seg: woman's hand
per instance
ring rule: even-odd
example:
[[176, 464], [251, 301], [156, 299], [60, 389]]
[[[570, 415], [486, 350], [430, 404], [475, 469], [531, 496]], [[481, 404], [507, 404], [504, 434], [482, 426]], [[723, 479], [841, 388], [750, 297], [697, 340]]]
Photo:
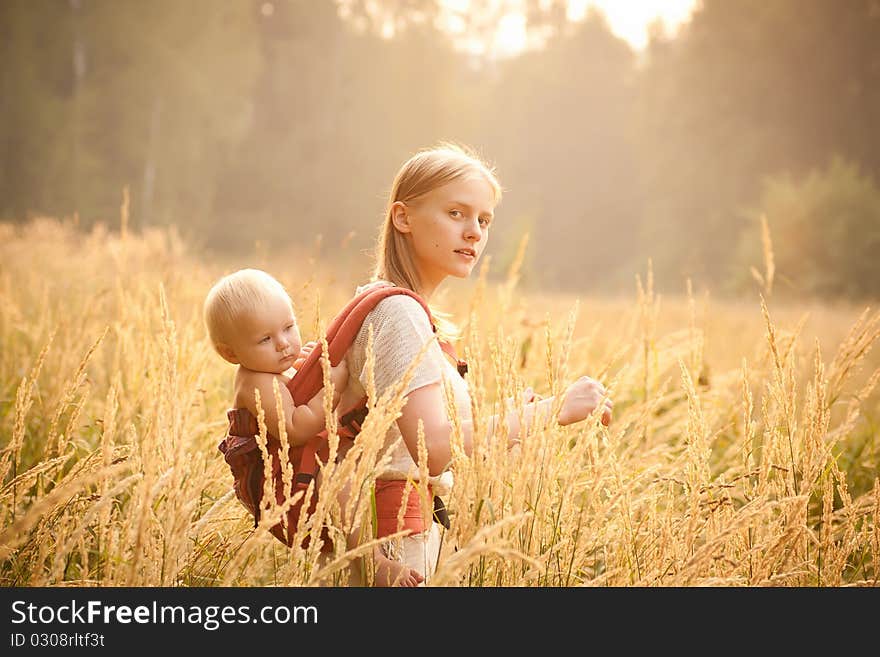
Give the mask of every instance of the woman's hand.
[[508, 412], [514, 410], [519, 406], [541, 399], [541, 397], [535, 394], [532, 387], [527, 387], [522, 394], [522, 398], [518, 400], [514, 397], [509, 397], [505, 399], [505, 408]]
[[613, 404], [610, 399], [605, 398], [607, 393], [605, 387], [599, 382], [587, 376], [583, 376], [568, 386], [564, 394], [563, 402], [557, 418], [559, 425], [566, 425], [586, 419], [599, 405], [603, 404], [601, 419], [603, 425], [607, 426], [611, 423]]

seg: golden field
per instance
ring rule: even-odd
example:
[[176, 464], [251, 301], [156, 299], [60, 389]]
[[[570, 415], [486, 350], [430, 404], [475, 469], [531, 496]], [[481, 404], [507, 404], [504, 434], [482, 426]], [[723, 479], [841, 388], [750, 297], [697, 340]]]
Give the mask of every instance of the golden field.
[[[503, 436], [477, 435], [471, 458], [457, 450], [454, 491], [447, 501], [452, 519], [433, 585], [455, 586], [876, 586], [880, 567], [880, 497], [878, 428], [880, 359], [871, 349], [880, 334], [880, 313], [863, 305], [777, 303], [769, 283], [749, 301], [722, 301], [705, 294], [660, 295], [653, 287], [649, 270], [634, 274], [632, 296], [613, 300], [520, 291], [515, 264], [497, 283], [487, 273], [488, 260], [473, 281], [447, 283], [434, 300], [463, 330], [458, 349], [467, 359], [477, 418], [499, 410], [499, 403], [530, 385], [545, 396], [559, 392], [575, 377], [586, 373], [605, 382], [615, 403], [613, 423], [605, 429], [595, 419], [526, 436], [517, 449], [505, 451]], [[317, 547], [288, 549], [253, 523], [231, 493], [231, 474], [216, 447], [224, 431], [233, 369], [210, 349], [201, 320], [201, 300], [217, 276], [244, 265], [264, 268], [285, 283], [296, 305], [304, 340], [318, 339], [318, 330], [366, 277], [367, 263], [360, 254], [334, 270], [318, 251], [270, 255], [257, 244], [252, 257], [220, 263], [198, 256], [170, 230], [131, 236], [99, 227], [85, 235], [70, 224], [41, 218], [23, 226], [0, 225], [0, 515], [0, 580], [4, 586], [289, 586], [342, 585], [371, 546], [318, 558]], [[318, 518], [340, 531], [370, 519], [370, 489], [381, 455], [380, 438], [400, 407], [399, 397], [378, 402], [355, 446], [360, 457], [330, 466]], [[333, 489], [347, 481], [359, 493], [345, 510], [334, 504]]]

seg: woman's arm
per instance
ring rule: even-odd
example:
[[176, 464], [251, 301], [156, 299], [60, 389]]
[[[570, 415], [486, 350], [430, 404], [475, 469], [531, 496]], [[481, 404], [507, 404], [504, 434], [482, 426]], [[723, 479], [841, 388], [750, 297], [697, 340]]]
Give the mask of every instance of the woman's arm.
[[[610, 423], [613, 404], [605, 396], [605, 389], [599, 382], [585, 376], [572, 383], [565, 391], [562, 406], [555, 420], [551, 418], [554, 397], [523, 404], [522, 417], [525, 426], [520, 426], [520, 414], [517, 408], [512, 408], [502, 415], [493, 415], [488, 422], [490, 435], [495, 434], [501, 422], [507, 422], [509, 447], [519, 442], [522, 436], [528, 433], [535, 422], [539, 422], [542, 429], [548, 427], [554, 421], [561, 425], [567, 425], [587, 418], [598, 405], [603, 404], [602, 421], [606, 426]], [[437, 475], [447, 468], [452, 459], [450, 440], [452, 433], [452, 424], [446, 416], [443, 395], [440, 383], [433, 383], [413, 390], [407, 395], [401, 416], [397, 422], [405, 443], [414, 460], [418, 462], [418, 423], [422, 420], [428, 457], [428, 471], [431, 476]], [[473, 436], [473, 422], [462, 420], [463, 448], [468, 455], [472, 454]]]

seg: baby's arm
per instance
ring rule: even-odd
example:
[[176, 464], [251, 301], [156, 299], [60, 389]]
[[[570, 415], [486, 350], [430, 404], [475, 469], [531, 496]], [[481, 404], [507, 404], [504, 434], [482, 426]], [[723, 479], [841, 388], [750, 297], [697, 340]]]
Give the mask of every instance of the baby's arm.
[[[346, 361], [343, 359], [337, 366], [331, 367], [330, 378], [334, 388], [334, 407], [338, 404], [341, 393], [346, 389], [349, 377], [349, 373]], [[298, 360], [294, 364], [295, 367], [302, 365], [314, 349], [318, 347], [318, 343], [314, 341], [310, 341], [302, 345]]]
[[[317, 433], [324, 430], [325, 423], [324, 408], [324, 388], [322, 387], [308, 402], [294, 408], [293, 415], [294, 444], [302, 444]], [[343, 359], [336, 367], [330, 367], [330, 381], [333, 385], [333, 403], [334, 409], [339, 402], [339, 396], [348, 383], [348, 367]]]
[[[296, 409], [291, 395], [286, 385], [287, 379], [283, 376], [262, 372], [248, 372], [242, 379], [239, 385], [245, 406], [257, 418], [256, 396], [255, 391], [259, 392], [261, 406], [264, 412], [267, 430], [273, 435], [280, 436], [279, 419], [283, 422], [290, 443], [294, 445], [301, 445], [309, 438], [300, 431], [295, 431], [295, 413]], [[278, 417], [273, 381], [277, 381], [281, 402], [282, 419]]]
[[[269, 373], [251, 371], [243, 375], [238, 385], [245, 406], [256, 418], [257, 412], [255, 390], [259, 392], [261, 405], [264, 412], [267, 430], [276, 437], [280, 434], [278, 417], [273, 381], [277, 380], [285, 429], [290, 445], [301, 446], [325, 428], [325, 418], [323, 406], [323, 387], [305, 404], [296, 406], [286, 384], [288, 380], [282, 376]], [[348, 370], [344, 360], [338, 366], [331, 368], [331, 380], [334, 386], [334, 407], [338, 402], [340, 394], [347, 384]]]
[[294, 444], [303, 444], [316, 434], [323, 430], [325, 425], [325, 420], [323, 408], [323, 388], [306, 404], [302, 404], [294, 408], [292, 417], [293, 427]]
[[[296, 407], [293, 412], [293, 425], [297, 433], [296, 438], [305, 442], [313, 435], [323, 430], [325, 426], [324, 399], [324, 388], [322, 387], [307, 403]], [[337, 406], [342, 391], [346, 388], [348, 380], [348, 369], [344, 359], [337, 366], [331, 367], [330, 378], [334, 390], [333, 407]]]

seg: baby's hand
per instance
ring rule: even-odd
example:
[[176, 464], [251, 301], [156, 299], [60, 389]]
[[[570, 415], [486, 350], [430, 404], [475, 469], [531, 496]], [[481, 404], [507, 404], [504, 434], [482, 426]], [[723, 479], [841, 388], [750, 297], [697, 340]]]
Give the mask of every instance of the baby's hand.
[[348, 367], [345, 359], [342, 359], [337, 366], [331, 368], [330, 377], [334, 390], [334, 398], [333, 402], [334, 408], [339, 402], [340, 396], [347, 386], [349, 375]]
[[305, 361], [317, 345], [318, 343], [314, 341], [309, 341], [302, 346], [299, 354], [297, 358], [293, 364], [293, 367], [297, 370], [301, 368]]
[[345, 359], [342, 359], [337, 366], [331, 367], [330, 376], [331, 382], [338, 393], [345, 389], [348, 381], [349, 375], [348, 367]]

